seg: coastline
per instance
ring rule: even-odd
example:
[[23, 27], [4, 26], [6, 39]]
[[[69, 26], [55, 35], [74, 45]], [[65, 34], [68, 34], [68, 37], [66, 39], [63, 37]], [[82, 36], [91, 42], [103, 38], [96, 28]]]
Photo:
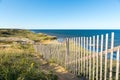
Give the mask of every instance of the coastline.
[[41, 33], [37, 33], [30, 31], [32, 30], [18, 29], [0, 29], [0, 42], [3, 42], [1, 43], [6, 42], [12, 42], [10, 43], [17, 42], [25, 42], [29, 43], [27, 42], [34, 43], [34, 42], [37, 43], [41, 43], [45, 44], [58, 43], [57, 38], [56, 36], [52, 36], [48, 34]]

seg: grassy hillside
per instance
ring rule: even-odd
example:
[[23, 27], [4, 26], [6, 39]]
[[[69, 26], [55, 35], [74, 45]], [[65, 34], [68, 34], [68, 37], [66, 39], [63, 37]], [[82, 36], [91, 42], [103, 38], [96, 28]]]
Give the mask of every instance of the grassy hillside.
[[[41, 56], [37, 54], [34, 49], [34, 45], [32, 44], [28, 44], [30, 43], [23, 44], [18, 42], [14, 42], [14, 40], [25, 39], [23, 40], [27, 39], [26, 40], [28, 39], [34, 41], [41, 42], [43, 40], [52, 40], [57, 38], [53, 36], [49, 36], [44, 34], [37, 34], [32, 32], [28, 30], [14, 29], [0, 29], [0, 80], [57, 80], [57, 76], [55, 75], [50, 71], [47, 72], [49, 73], [44, 72], [41, 68], [41, 63], [40, 63], [38, 58], [36, 58]], [[13, 39], [13, 43], [12, 41]]]
[[46, 73], [40, 68], [41, 64], [39, 61], [38, 63], [39, 59], [38, 61], [36, 56], [40, 56], [39, 55], [35, 53], [34, 48], [32, 44], [20, 45], [22, 44], [13, 44], [11, 47], [7, 48], [0, 48], [0, 80], [57, 80], [57, 76], [52, 73], [49, 70], [49, 73]]
[[34, 41], [39, 42], [45, 40], [53, 40], [57, 38], [55, 36], [51, 36], [44, 34], [41, 33], [37, 34], [32, 32], [28, 30], [16, 29], [0, 29], [0, 37], [16, 37], [23, 38], [27, 38]]

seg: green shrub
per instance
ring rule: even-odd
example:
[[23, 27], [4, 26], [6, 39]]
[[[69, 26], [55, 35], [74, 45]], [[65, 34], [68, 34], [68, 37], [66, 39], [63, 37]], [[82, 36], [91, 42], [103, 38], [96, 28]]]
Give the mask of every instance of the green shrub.
[[[57, 76], [55, 75], [53, 75], [53, 73], [46, 74], [41, 70], [39, 68], [39, 64], [33, 59], [34, 55], [30, 54], [29, 55], [24, 53], [19, 53], [16, 55], [12, 53], [10, 54], [0, 54], [0, 80], [57, 80]], [[19, 55], [19, 59], [18, 57]], [[31, 56], [33, 57], [30, 57]]]

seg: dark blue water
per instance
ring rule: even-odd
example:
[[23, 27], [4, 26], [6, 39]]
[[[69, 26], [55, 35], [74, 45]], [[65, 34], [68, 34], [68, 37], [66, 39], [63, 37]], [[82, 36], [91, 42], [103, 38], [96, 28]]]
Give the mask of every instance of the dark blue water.
[[[50, 35], [57, 36], [58, 40], [64, 39], [64, 38], [68, 37], [72, 38], [70, 37], [82, 37], [80, 36], [85, 37], [90, 37], [99, 35], [101, 38], [102, 33], [104, 35], [104, 39], [103, 46], [105, 50], [105, 36], [107, 32], [109, 37], [108, 38], [108, 48], [110, 48], [111, 44], [111, 33], [114, 32], [114, 46], [119, 46], [120, 44], [120, 30], [40, 30], [36, 29], [38, 30], [30, 30], [36, 33], [44, 33]], [[116, 59], [116, 52], [114, 52], [113, 58]], [[110, 55], [107, 56], [110, 57]], [[99, 50], [100, 52], [100, 47]], [[102, 39], [98, 38], [101, 39], [99, 41]]]
[[42, 30], [36, 29], [38, 30], [30, 30], [36, 33], [44, 33], [50, 35], [57, 36], [58, 40], [60, 38], [73, 37], [79, 37], [84, 36], [82, 37], [86, 36], [84, 37], [90, 37], [99, 35], [103, 34], [104, 36], [104, 40], [105, 38], [105, 34], [108, 33], [109, 37], [109, 44], [111, 40], [111, 33], [114, 32], [115, 36], [114, 41], [115, 39], [115, 43], [114, 46], [116, 46], [120, 45], [120, 30]]
[[99, 35], [113, 32], [118, 33], [120, 33], [120, 30], [31, 30], [37, 33], [41, 32], [44, 33], [51, 35], [53, 35], [59, 37], [74, 37], [85, 36], [89, 37], [95, 35]]

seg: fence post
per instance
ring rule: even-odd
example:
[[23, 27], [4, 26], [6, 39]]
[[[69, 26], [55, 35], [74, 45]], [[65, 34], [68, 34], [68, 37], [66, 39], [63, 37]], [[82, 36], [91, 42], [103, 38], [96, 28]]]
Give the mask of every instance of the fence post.
[[84, 51], [84, 55], [83, 59], [84, 63], [84, 69], [83, 67], [84, 71], [84, 76], [86, 76], [86, 72], [85, 65], [85, 36], [84, 39], [84, 49], [83, 47]]
[[[74, 38], [72, 38], [72, 61], [74, 61]], [[72, 67], [72, 71], [74, 74], [74, 62], [71, 64], [73, 64]]]
[[117, 55], [116, 62], [116, 80], [119, 80], [119, 56], [120, 52], [119, 54], [119, 49], [118, 47], [117, 53], [116, 57]]
[[81, 52], [80, 50], [81, 58], [81, 76], [83, 73], [83, 59], [82, 61], [83, 57], [83, 49], [82, 51], [83, 47], [82, 49], [83, 41], [83, 37], [81, 37], [81, 50], [80, 48]]
[[101, 35], [101, 47], [100, 60], [100, 80], [102, 80], [102, 57], [103, 45], [103, 35]]
[[67, 64], [68, 62], [69, 49], [69, 38], [66, 38], [66, 50], [65, 63], [65, 68], [69, 68], [68, 67], [67, 65], [69, 64]]
[[[86, 59], [86, 70], [87, 68], [86, 72], [87, 76], [86, 76], [88, 79], [89, 70], [88, 72], [89, 68], [88, 63], [89, 59], [87, 58]], [[88, 36], [86, 39], [86, 57], [89, 57], [88, 56]]]
[[[79, 53], [78, 57], [79, 55], [78, 60], [78, 64], [79, 62], [78, 66], [78, 72], [79, 70], [78, 75], [80, 75], [81, 69], [80, 70], [81, 64], [80, 66], [81, 62], [80, 58], [81, 60], [80, 48], [81, 50], [81, 45], [80, 36], [78, 40], [79, 42], [78, 41], [79, 46], [78, 44], [79, 50], [78, 48]], [[80, 60], [80, 61], [79, 61], [79, 60]]]
[[111, 80], [112, 80], [112, 66], [113, 54], [113, 50], [112, 50], [114, 46], [114, 32], [112, 32], [111, 41], [111, 50], [110, 63], [110, 77], [109, 75], [110, 79]]
[[95, 53], [94, 55], [95, 51], [95, 36], [93, 36], [93, 55], [92, 53], [93, 57], [93, 80], [94, 80], [95, 74]]
[[68, 63], [69, 67], [69, 71], [73, 70], [72, 69], [72, 67], [70, 63], [71, 63], [72, 59], [71, 57], [72, 53], [72, 48], [71, 44], [72, 46], [72, 41], [70, 37], [69, 40], [69, 49], [70, 47], [69, 52], [69, 59]]
[[104, 79], [105, 80], [106, 80], [107, 70], [107, 56], [108, 50], [107, 52], [108, 46], [108, 34], [106, 34], [106, 42], [105, 46], [106, 44], [105, 52], [106, 50], [105, 55], [105, 71], [104, 74], [105, 72]]
[[78, 63], [77, 62], [78, 58], [76, 57], [78, 57], [77, 52], [77, 47], [78, 49], [77, 45], [78, 41], [77, 43], [77, 36], [76, 39], [76, 43], [75, 47], [76, 45], [75, 54], [75, 58], [76, 70], [76, 75], [78, 75]]
[[97, 42], [96, 49], [96, 55], [97, 53], [96, 58], [96, 80], [98, 80], [98, 57], [99, 53], [98, 55], [99, 50], [98, 52], [99, 48], [99, 35], [97, 35], [97, 40], [96, 44]]
[[75, 36], [74, 39], [74, 74], [76, 73], [75, 66], [76, 68], [75, 63]]
[[90, 59], [89, 62], [89, 80], [91, 80], [91, 55], [92, 57], [91, 52], [91, 36], [90, 38], [89, 41], [90, 39], [89, 44], [90, 48], [89, 49], [90, 53], [89, 58]]

